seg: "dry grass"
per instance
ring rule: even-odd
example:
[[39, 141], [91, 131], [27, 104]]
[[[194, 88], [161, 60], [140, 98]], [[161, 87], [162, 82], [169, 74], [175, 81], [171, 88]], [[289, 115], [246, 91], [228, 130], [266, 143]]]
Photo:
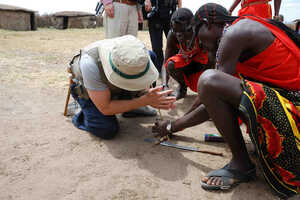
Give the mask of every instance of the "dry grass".
[[[62, 115], [68, 84], [68, 75], [65, 69], [72, 57], [79, 52], [79, 49], [94, 41], [104, 39], [104, 32], [102, 27], [96, 29], [71, 29], [67, 30], [43, 29], [37, 31], [21, 32], [0, 30], [0, 124], [1, 128], [0, 141], [0, 199], [12, 199], [16, 200], [33, 199], [158, 199], [177, 199], [196, 200], [200, 199], [249, 200], [273, 200], [274, 196], [270, 192], [261, 174], [256, 182], [242, 184], [228, 193], [221, 193], [207, 192], [201, 189], [199, 179], [211, 170], [223, 166], [231, 158], [230, 151], [225, 144], [210, 144], [203, 142], [203, 134], [218, 132], [213, 124], [209, 122], [183, 131], [178, 143], [183, 145], [200, 147], [204, 150], [208, 150], [225, 153], [225, 157], [221, 158], [204, 154], [186, 152], [145, 144], [143, 139], [151, 136], [151, 127], [154, 122], [155, 118], [120, 119], [121, 133], [114, 141], [99, 140], [76, 128]], [[177, 109], [162, 112], [165, 118], [176, 118], [183, 115], [194, 101], [195, 95], [190, 93], [187, 97], [176, 102]], [[151, 48], [148, 32], [141, 31], [138, 37]]]
[[[13, 82], [17, 81], [26, 84], [30, 87], [48, 87], [63, 88], [67, 87], [67, 77], [66, 68], [73, 55], [77, 54], [81, 48], [95, 41], [100, 40], [105, 38], [103, 28], [89, 29], [72, 29], [62, 30], [43, 28], [41, 28], [36, 31], [18, 32], [14, 31], [0, 30], [0, 78], [0, 82]], [[145, 42], [148, 48], [151, 48], [148, 31], [140, 31], [138, 37]]]

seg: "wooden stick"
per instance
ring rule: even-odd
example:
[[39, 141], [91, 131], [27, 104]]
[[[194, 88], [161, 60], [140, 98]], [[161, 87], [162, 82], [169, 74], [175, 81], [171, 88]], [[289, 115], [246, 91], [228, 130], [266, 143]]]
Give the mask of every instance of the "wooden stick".
[[69, 87], [67, 96], [65, 104], [64, 112], [64, 116], [67, 116], [68, 106], [70, 97], [71, 91], [72, 80], [70, 79]]
[[72, 68], [68, 68], [67, 71], [68, 72], [70, 73], [69, 84], [69, 85], [66, 101], [64, 111], [64, 116], [67, 116], [68, 107], [71, 91], [71, 89], [73, 82], [72, 80], [73, 76], [71, 69]]
[[158, 109], [159, 114], [160, 116], [160, 120], [163, 120], [162, 114], [160, 109]]
[[197, 152], [208, 154], [219, 156], [223, 156], [222, 157], [224, 156], [223, 153], [213, 152], [211, 151], [199, 150]]

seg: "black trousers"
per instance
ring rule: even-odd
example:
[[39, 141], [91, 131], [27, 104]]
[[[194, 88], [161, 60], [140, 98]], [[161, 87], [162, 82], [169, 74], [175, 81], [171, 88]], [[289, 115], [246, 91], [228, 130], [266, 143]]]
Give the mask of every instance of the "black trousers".
[[152, 47], [152, 51], [156, 54], [157, 58], [157, 67], [159, 72], [161, 72], [161, 68], [164, 60], [163, 45], [163, 32], [167, 38], [168, 33], [170, 29], [170, 19], [166, 19], [154, 18], [153, 19], [149, 19], [148, 22], [149, 31], [151, 42]]

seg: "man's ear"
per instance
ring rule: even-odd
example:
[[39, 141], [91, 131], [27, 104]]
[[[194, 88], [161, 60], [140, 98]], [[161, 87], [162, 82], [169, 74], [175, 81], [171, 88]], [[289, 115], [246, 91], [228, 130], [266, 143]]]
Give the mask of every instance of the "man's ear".
[[210, 22], [209, 22], [207, 18], [203, 18], [202, 21], [203, 19], [203, 23], [206, 27], [207, 25], [208, 30], [212, 29], [210, 28], [212, 27]]

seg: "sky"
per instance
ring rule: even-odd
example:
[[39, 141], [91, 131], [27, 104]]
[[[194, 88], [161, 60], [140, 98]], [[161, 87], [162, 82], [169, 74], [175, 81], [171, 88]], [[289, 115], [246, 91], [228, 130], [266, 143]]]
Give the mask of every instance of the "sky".
[[[68, 0], [0, 0], [0, 4], [4, 4], [22, 7], [25, 8], [37, 11], [41, 14], [49, 13], [48, 14], [60, 11], [83, 11], [93, 13], [96, 6], [98, 0], [72, 0], [74, 1]], [[290, 22], [296, 19], [300, 19], [300, 0], [282, 0], [282, 6], [281, 4], [280, 14], [283, 14], [286, 22]], [[190, 9], [194, 12], [202, 5], [206, 3], [212, 2], [217, 3], [223, 5], [228, 10], [234, 0], [183, 0], [183, 7], [186, 7]], [[238, 6], [232, 15], [236, 15], [239, 8]], [[271, 2], [272, 7], [274, 2]]]

